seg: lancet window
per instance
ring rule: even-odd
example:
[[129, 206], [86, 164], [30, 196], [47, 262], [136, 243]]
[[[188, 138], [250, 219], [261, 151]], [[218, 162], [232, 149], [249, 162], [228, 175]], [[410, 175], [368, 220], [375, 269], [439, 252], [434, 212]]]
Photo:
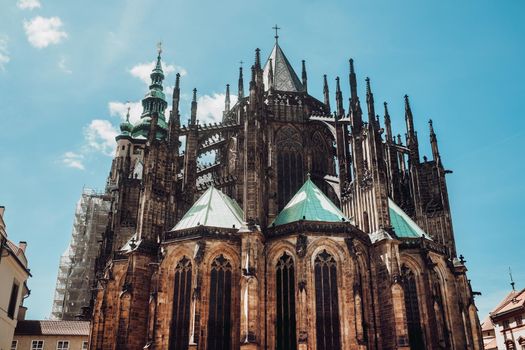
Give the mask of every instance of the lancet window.
[[223, 255], [219, 255], [211, 264], [209, 301], [207, 350], [231, 350], [231, 296], [232, 274], [232, 265]]
[[421, 325], [418, 294], [417, 292], [416, 277], [410, 269], [405, 266], [403, 268], [403, 286], [406, 312], [410, 347], [412, 349], [425, 349], [423, 335], [423, 331]]
[[183, 257], [176, 266], [174, 280], [173, 305], [170, 342], [169, 347], [170, 350], [184, 350], [188, 349], [189, 329], [189, 323], [191, 298], [192, 266], [191, 262], [187, 257]]
[[341, 349], [339, 312], [337, 282], [337, 267], [335, 259], [325, 250], [318, 254], [314, 262], [315, 274], [315, 293], [316, 315], [316, 341], [318, 350], [334, 350]]
[[285, 252], [277, 262], [276, 271], [276, 321], [275, 325], [276, 331], [276, 350], [294, 350], [297, 348], [296, 339], [295, 294], [295, 278], [294, 263], [292, 257]]
[[303, 149], [300, 135], [297, 131], [289, 127], [286, 127], [279, 130], [276, 136], [277, 158], [277, 163], [278, 205], [280, 211], [302, 185], [304, 181], [304, 168]]

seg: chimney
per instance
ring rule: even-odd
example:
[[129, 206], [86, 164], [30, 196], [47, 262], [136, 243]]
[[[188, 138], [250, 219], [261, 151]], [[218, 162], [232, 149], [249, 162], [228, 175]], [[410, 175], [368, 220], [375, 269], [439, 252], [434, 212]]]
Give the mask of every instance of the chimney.
[[25, 241], [20, 241], [19, 244], [19, 249], [23, 250], [21, 251], [25, 253], [27, 245], [27, 242]]

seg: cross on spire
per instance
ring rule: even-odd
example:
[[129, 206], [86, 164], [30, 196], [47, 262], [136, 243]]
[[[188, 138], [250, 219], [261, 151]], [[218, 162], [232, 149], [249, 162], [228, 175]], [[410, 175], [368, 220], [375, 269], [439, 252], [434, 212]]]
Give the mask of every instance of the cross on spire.
[[275, 30], [275, 35], [274, 37], [276, 40], [277, 43], [279, 37], [278, 32], [278, 30], [282, 29], [276, 24], [274, 27], [271, 28]]
[[159, 57], [162, 52], [162, 43], [160, 40], [157, 44], [157, 49]]
[[240, 63], [239, 61], [241, 68], [244, 62], [241, 60]]

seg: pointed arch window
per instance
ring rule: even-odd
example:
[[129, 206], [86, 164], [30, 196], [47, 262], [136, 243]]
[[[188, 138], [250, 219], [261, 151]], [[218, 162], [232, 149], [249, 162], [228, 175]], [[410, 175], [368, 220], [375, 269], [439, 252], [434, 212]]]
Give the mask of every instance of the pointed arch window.
[[292, 257], [285, 252], [277, 262], [276, 271], [276, 322], [275, 326], [276, 342], [276, 350], [295, 350], [297, 347], [296, 341], [295, 292], [295, 278], [294, 263]]
[[210, 277], [209, 310], [208, 317], [208, 325], [207, 350], [229, 350], [231, 347], [231, 295], [232, 265], [222, 254], [212, 261]]
[[423, 337], [423, 331], [421, 325], [419, 306], [418, 294], [417, 292], [416, 277], [410, 269], [405, 266], [403, 268], [403, 286], [406, 312], [410, 347], [412, 349], [425, 349]]
[[191, 262], [187, 257], [183, 257], [177, 264], [175, 269], [174, 284], [173, 304], [170, 341], [169, 348], [171, 350], [184, 350], [188, 349], [189, 335], [189, 323], [191, 298], [192, 266]]
[[280, 129], [276, 136], [277, 156], [277, 166], [278, 208], [281, 210], [302, 185], [304, 181], [304, 162], [303, 158], [301, 137], [297, 131], [288, 127]]
[[314, 262], [315, 272], [315, 291], [316, 313], [316, 334], [317, 350], [334, 350], [341, 349], [339, 312], [337, 282], [337, 267], [335, 259], [325, 250], [316, 257]]

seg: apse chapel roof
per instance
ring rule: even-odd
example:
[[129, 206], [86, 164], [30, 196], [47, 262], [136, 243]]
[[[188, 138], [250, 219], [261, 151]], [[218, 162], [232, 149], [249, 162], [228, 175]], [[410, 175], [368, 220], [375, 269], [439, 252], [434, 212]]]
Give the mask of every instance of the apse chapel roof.
[[337, 222], [350, 221], [328, 197], [308, 178], [304, 184], [293, 197], [275, 219], [270, 226], [275, 226], [282, 225], [302, 220], [308, 221], [331, 222]]
[[300, 92], [305, 90], [302, 84], [278, 43], [277, 41], [263, 69], [263, 75], [264, 85], [267, 89], [269, 86], [269, 76], [270, 62], [272, 63], [273, 79], [273, 88], [276, 90], [283, 91]]
[[423, 231], [406, 213], [389, 198], [388, 202], [390, 218], [390, 222], [393, 228], [396, 235], [401, 238], [417, 238], [424, 237], [430, 240], [430, 236]]
[[243, 212], [239, 205], [231, 198], [219, 190], [212, 186], [206, 190], [171, 231], [176, 231], [201, 226], [225, 228], [240, 228], [243, 223]]

